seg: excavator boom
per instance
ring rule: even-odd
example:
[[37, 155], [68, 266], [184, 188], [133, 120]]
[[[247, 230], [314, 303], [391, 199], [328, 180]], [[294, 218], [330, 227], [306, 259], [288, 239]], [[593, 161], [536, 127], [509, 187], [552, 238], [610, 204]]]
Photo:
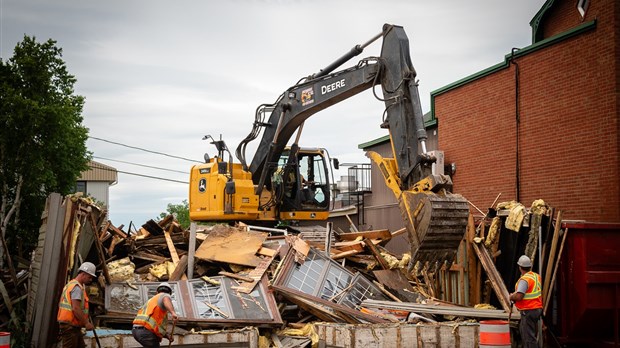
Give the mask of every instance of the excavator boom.
[[[416, 76], [409, 53], [409, 41], [402, 27], [386, 24], [381, 33], [362, 45], [356, 46], [340, 58], [317, 73], [307, 77], [288, 89], [272, 104], [263, 104], [257, 109], [252, 131], [238, 146], [236, 154], [241, 163], [229, 167], [236, 170], [236, 176], [230, 175], [210, 181], [205, 179], [204, 183], [219, 183], [220, 187], [212, 190], [204, 189], [213, 204], [229, 215], [220, 217], [226, 219], [245, 215], [252, 209], [250, 216], [260, 217], [268, 208], [279, 212], [286, 205], [290, 216], [295, 215], [295, 205], [280, 194], [282, 183], [292, 174], [299, 173], [299, 162], [302, 157], [298, 145], [304, 123], [309, 117], [322, 110], [362, 92], [380, 85], [383, 97], [376, 97], [385, 103], [384, 117], [381, 127], [388, 129], [392, 148], [393, 158], [384, 158], [375, 153], [368, 154], [381, 170], [387, 185], [393, 192], [399, 204], [404, 224], [408, 231], [413, 260], [432, 263], [436, 268], [439, 263], [452, 260], [466, 229], [469, 208], [466, 200], [459, 195], [450, 193], [452, 186], [449, 176], [432, 175], [431, 167], [435, 160], [427, 151], [426, 144], [427, 136], [424, 124]], [[365, 47], [382, 36], [383, 40], [381, 56], [364, 58], [355, 66], [334, 72], [339, 66], [362, 52]], [[245, 150], [248, 143], [256, 139], [262, 131], [262, 137], [250, 165], [245, 158]], [[194, 216], [217, 216], [221, 213], [211, 214], [208, 208], [192, 206], [190, 189], [190, 209], [203, 209], [202, 214], [194, 213]], [[235, 206], [235, 197], [241, 189], [246, 197]], [[221, 202], [216, 197], [222, 189], [229, 198]], [[212, 165], [213, 169], [201, 168], [204, 172], [215, 173], [216, 167]], [[286, 164], [282, 163], [282, 155], [286, 151], [287, 157]], [[292, 145], [286, 146], [296, 132], [296, 137]], [[271, 193], [270, 199], [263, 199], [266, 191]], [[198, 173], [192, 182], [201, 182]], [[235, 185], [235, 180], [243, 181], [243, 186]], [[238, 208], [244, 202], [248, 203], [243, 210]], [[250, 194], [253, 185], [254, 195]]]

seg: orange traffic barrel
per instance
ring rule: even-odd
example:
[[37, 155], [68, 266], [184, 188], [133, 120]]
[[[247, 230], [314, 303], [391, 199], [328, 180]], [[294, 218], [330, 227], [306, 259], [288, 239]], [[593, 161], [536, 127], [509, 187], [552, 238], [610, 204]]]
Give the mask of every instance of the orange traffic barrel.
[[0, 332], [0, 348], [9, 348], [10, 346], [10, 333], [8, 332]]
[[509, 322], [501, 320], [486, 320], [484, 321], [480, 321], [480, 329], [479, 346], [480, 348], [487, 347], [511, 347], [510, 331]]

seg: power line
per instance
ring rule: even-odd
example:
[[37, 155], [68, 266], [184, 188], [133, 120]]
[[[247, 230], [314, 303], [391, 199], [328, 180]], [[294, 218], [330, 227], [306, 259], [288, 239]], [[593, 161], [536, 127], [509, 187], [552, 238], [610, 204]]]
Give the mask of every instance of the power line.
[[189, 184], [189, 182], [171, 179], [153, 176], [136, 173], [121, 171], [114, 169], [102, 167], [101, 166], [91, 165], [90, 168], [93, 169], [97, 169], [111, 171], [124, 174], [131, 175], [148, 178], [165, 181], [180, 183], [185, 184]]
[[120, 160], [116, 160], [97, 156], [93, 156], [93, 158], [122, 163], [138, 166], [155, 169], [185, 174], [188, 174], [188, 172], [175, 170], [171, 169], [153, 166], [152, 166], [130, 162]]
[[101, 141], [121, 146], [151, 153], [179, 159], [195, 163], [198, 162], [198, 163], [202, 162], [202, 161], [185, 158], [164, 153], [150, 150], [138, 147], [128, 145], [108, 140], [96, 137], [90, 136], [88, 137], [91, 139], [97, 140]]

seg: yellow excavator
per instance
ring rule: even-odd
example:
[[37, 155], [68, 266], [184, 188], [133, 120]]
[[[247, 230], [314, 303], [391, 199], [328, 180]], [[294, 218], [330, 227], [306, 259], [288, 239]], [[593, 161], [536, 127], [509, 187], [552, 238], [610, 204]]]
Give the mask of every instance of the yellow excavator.
[[[431, 167], [436, 160], [426, 149], [426, 135], [416, 79], [416, 73], [410, 59], [408, 39], [402, 27], [386, 24], [380, 33], [365, 43], [354, 47], [347, 53], [317, 73], [304, 78], [281, 94], [273, 104], [262, 104], [257, 108], [252, 130], [236, 149], [237, 163], [223, 140], [206, 136], [217, 149], [218, 154], [212, 158], [205, 157], [205, 163], [191, 168], [189, 201], [190, 219], [197, 221], [243, 221], [253, 223], [285, 221], [324, 220], [328, 219], [330, 204], [329, 159], [326, 150], [299, 148], [299, 142], [305, 121], [317, 112], [366, 90], [372, 89], [374, 97], [386, 104], [381, 127], [389, 130], [393, 158], [384, 158], [372, 151], [367, 154], [379, 167], [387, 185], [395, 194], [408, 232], [413, 260], [432, 263], [452, 260], [466, 229], [469, 210], [468, 201], [459, 195], [451, 193], [452, 183], [449, 176], [432, 174]], [[379, 38], [383, 39], [381, 56], [361, 59], [357, 65], [334, 72], [342, 64], [361, 53], [363, 49]], [[246, 146], [260, 135], [262, 130], [262, 137], [250, 164], [245, 157]], [[376, 95], [375, 86], [381, 85], [382, 96]], [[287, 146], [294, 134], [293, 144]]]

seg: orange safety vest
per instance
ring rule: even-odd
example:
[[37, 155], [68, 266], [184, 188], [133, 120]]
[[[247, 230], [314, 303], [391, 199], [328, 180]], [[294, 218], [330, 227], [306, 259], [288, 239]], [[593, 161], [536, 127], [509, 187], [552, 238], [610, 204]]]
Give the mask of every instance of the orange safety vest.
[[530, 310], [535, 309], [542, 308], [541, 284], [540, 275], [530, 271], [524, 274], [517, 282], [515, 286], [515, 291], [517, 290], [519, 281], [524, 279], [528, 284], [528, 288], [522, 300], [514, 302], [518, 310]]
[[59, 308], [57, 318], [57, 322], [62, 323], [69, 324], [73, 326], [82, 326], [78, 320], [74, 315], [71, 300], [71, 292], [75, 286], [79, 286], [82, 291], [81, 309], [87, 316], [89, 311], [89, 299], [85, 287], [81, 284], [75, 279], [72, 279], [63, 289], [62, 295], [59, 304]]
[[167, 311], [158, 306], [158, 299], [166, 294], [162, 293], [158, 293], [145, 303], [139, 310], [136, 317], [133, 322], [133, 324], [142, 326], [154, 333], [161, 339], [166, 332], [167, 320]]

